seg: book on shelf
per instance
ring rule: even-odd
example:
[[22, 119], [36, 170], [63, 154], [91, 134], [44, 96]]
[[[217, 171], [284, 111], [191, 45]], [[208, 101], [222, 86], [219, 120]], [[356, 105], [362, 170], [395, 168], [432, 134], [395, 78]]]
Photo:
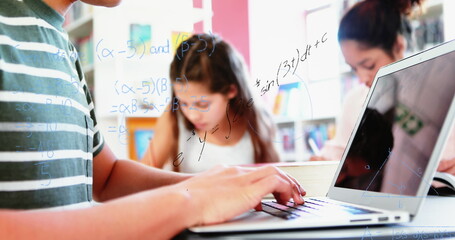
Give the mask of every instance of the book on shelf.
[[[324, 146], [325, 142], [333, 138], [335, 134], [335, 124], [333, 123], [319, 123], [321, 124], [313, 125], [309, 125], [304, 128], [305, 148], [306, 149], [314, 154], [316, 154], [314, 147], [315, 148], [320, 149]], [[312, 147], [310, 142], [311, 142], [315, 143]]]
[[94, 56], [93, 52], [94, 47], [93, 46], [93, 35], [88, 35], [88, 36], [78, 39], [76, 43], [76, 47], [78, 51], [79, 58], [83, 67], [89, 66], [93, 65], [94, 61]]
[[285, 96], [286, 93], [283, 91], [281, 90], [280, 89], [275, 98], [275, 101], [273, 109], [273, 114], [278, 116], [281, 115], [281, 111], [283, 108], [282, 104], [283, 104]]
[[302, 83], [298, 82], [291, 83], [285, 84], [280, 85], [279, 90], [275, 98], [275, 101], [273, 109], [273, 114], [277, 116], [281, 116], [294, 118], [298, 118], [303, 116], [303, 111], [302, 106], [298, 103], [302, 102], [301, 84]]
[[76, 1], [68, 11], [65, 15], [65, 20], [63, 26], [66, 27], [80, 19], [87, 16], [91, 15], [93, 12], [93, 6], [84, 3], [79, 1]]
[[294, 152], [295, 150], [295, 142], [294, 129], [290, 127], [286, 127], [288, 128], [279, 128], [278, 131], [279, 138], [282, 144], [282, 146], [281, 147], [284, 152]]
[[[275, 163], [253, 164], [243, 165], [241, 166], [252, 167], [259, 167], [269, 165], [275, 166], [286, 173], [295, 178], [301, 185], [305, 189], [307, 197], [317, 197], [326, 196], [331, 184], [337, 169], [340, 162], [338, 161], [307, 161], [303, 162], [286, 163], [284, 162]], [[272, 195], [268, 195], [267, 198], [272, 197]]]

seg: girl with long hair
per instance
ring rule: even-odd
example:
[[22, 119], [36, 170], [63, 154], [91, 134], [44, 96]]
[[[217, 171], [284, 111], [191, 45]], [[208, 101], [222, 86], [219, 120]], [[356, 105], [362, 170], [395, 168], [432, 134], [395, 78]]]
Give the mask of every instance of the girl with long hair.
[[275, 128], [271, 117], [262, 105], [260, 99], [253, 96], [244, 62], [240, 54], [230, 45], [217, 36], [205, 34], [197, 34], [184, 41], [178, 47], [170, 68], [170, 76], [173, 88], [173, 94], [169, 109], [158, 119], [154, 136], [142, 160], [146, 164], [160, 168], [169, 162], [177, 169], [183, 172], [200, 172], [218, 164], [236, 165], [279, 161], [278, 155], [272, 143]]

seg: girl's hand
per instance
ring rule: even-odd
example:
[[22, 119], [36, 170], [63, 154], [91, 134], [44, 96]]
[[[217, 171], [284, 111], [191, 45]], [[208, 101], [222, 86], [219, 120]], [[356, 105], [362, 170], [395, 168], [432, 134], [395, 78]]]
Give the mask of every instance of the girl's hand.
[[445, 172], [450, 174], [455, 175], [455, 158], [451, 158], [453, 159], [445, 160], [441, 160], [437, 169], [437, 171], [441, 172]]
[[327, 159], [321, 156], [314, 155], [310, 157], [309, 161], [327, 161], [330, 159]]

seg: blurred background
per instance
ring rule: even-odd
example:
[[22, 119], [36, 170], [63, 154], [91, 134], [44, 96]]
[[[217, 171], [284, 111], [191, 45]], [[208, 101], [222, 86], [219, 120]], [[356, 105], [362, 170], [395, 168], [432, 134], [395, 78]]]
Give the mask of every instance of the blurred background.
[[[274, 141], [283, 162], [304, 161], [322, 147], [324, 142], [332, 138], [336, 131], [335, 122], [346, 92], [360, 83], [342, 57], [337, 40], [337, 28], [343, 13], [358, 1], [354, 0], [160, 0], [153, 1], [129, 0], [112, 9], [93, 7], [77, 1], [66, 17], [65, 27], [72, 41], [77, 47], [87, 81], [93, 96], [98, 118], [98, 126], [112, 150], [121, 158], [140, 159], [153, 135], [157, 117], [169, 109], [171, 90], [169, 75], [169, 66], [175, 53], [184, 53], [185, 49], [175, 49], [179, 44], [193, 34], [206, 33], [219, 35], [234, 46], [243, 56], [251, 75], [251, 86], [267, 105], [278, 127]], [[428, 0], [422, 12], [411, 17], [413, 35], [409, 37], [408, 55], [427, 49], [439, 43], [455, 38], [455, 28], [450, 28], [448, 23], [455, 22], [455, 0]]]

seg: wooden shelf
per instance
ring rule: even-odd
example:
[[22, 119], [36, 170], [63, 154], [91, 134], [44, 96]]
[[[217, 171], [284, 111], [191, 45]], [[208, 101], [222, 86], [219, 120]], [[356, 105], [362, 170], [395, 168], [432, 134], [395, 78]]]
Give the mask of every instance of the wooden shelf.
[[74, 39], [81, 38], [87, 36], [92, 33], [93, 29], [93, 16], [92, 14], [88, 14], [85, 16], [83, 16], [65, 27], [65, 29], [68, 33], [69, 37]]

